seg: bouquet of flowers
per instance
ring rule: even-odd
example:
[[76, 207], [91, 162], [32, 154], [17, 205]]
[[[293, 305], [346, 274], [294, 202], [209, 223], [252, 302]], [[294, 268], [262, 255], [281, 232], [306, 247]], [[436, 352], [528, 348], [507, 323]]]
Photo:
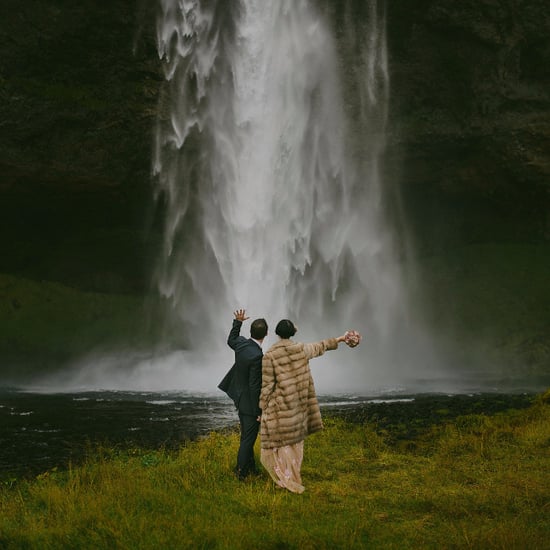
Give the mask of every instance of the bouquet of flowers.
[[348, 346], [352, 348], [356, 347], [360, 343], [361, 339], [361, 336], [357, 331], [353, 330], [349, 330], [345, 333], [344, 338], [345, 336], [345, 342]]

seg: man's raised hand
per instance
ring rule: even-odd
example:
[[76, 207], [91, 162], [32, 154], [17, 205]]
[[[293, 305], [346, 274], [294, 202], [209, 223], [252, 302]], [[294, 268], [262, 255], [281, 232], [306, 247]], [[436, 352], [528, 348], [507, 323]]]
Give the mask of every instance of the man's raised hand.
[[235, 319], [242, 322], [248, 319], [250, 318], [246, 316], [246, 312], [245, 309], [239, 309], [234, 312]]

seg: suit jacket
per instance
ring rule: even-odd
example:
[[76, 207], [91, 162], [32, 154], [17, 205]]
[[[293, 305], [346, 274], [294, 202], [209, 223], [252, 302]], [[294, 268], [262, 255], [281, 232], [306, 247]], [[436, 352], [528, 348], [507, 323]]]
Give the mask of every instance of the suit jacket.
[[228, 337], [227, 343], [235, 351], [235, 363], [218, 386], [221, 390], [225, 391], [234, 402], [240, 414], [244, 414], [256, 416], [260, 415], [259, 401], [261, 388], [262, 364], [263, 353], [261, 347], [252, 339], [248, 339], [240, 335], [242, 322], [235, 319]]

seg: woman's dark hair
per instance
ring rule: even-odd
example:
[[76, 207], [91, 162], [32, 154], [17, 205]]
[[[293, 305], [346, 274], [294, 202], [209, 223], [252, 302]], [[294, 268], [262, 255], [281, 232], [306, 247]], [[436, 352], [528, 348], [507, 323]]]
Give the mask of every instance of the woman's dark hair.
[[251, 337], [256, 340], [264, 339], [268, 331], [268, 326], [266, 320], [262, 318], [260, 318], [253, 321], [250, 328]]
[[296, 328], [291, 320], [285, 319], [279, 322], [276, 327], [275, 331], [277, 335], [284, 339], [288, 339], [295, 335], [296, 331]]

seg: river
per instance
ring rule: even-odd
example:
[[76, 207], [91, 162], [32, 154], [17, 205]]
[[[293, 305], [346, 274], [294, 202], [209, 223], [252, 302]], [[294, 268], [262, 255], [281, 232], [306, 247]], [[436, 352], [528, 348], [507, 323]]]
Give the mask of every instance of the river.
[[[33, 476], [53, 468], [64, 468], [71, 464], [77, 464], [101, 445], [125, 449], [135, 447], [143, 449], [175, 449], [182, 444], [215, 430], [236, 429], [238, 420], [234, 407], [229, 399], [222, 394], [192, 394], [180, 391], [170, 392], [89, 391], [75, 393], [49, 393], [11, 388], [0, 389], [0, 480], [10, 479], [14, 476]], [[319, 399], [324, 416], [343, 416], [352, 421], [372, 421], [380, 428], [398, 426], [403, 437], [402, 425], [410, 424], [411, 430], [427, 424], [444, 421], [460, 414], [490, 413], [514, 407], [525, 407], [532, 401], [532, 392], [501, 393], [497, 391], [454, 394], [410, 394], [398, 388], [383, 390], [374, 395], [320, 395]]]

